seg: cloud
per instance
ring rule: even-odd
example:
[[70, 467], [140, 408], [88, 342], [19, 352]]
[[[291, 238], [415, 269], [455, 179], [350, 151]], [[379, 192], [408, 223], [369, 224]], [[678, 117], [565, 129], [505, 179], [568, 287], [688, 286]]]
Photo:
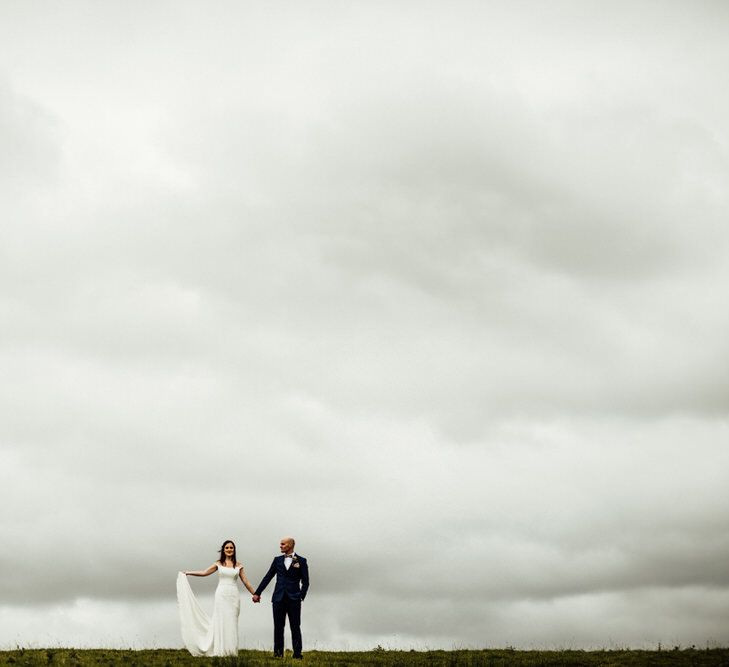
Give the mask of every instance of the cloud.
[[[726, 298], [717, 286], [726, 283], [726, 94], [714, 83], [726, 56], [719, 10], [666, 5], [659, 20], [652, 5], [606, 17], [592, 5], [514, 8], [463, 3], [449, 13], [429, 4], [418, 21], [396, 8], [251, 9], [230, 5], [203, 17], [187, 3], [140, 10], [81, 10], [72, 3], [67, 14], [50, 12], [43, 26], [17, 7], [0, 33], [4, 52], [15, 57], [0, 92], [0, 131], [14, 147], [0, 171], [8, 212], [1, 269], [0, 412], [2, 515], [3, 629], [0, 643], [178, 645], [171, 579], [178, 570], [210, 564], [223, 539], [234, 538], [252, 581], [262, 576], [282, 534], [293, 534], [313, 570], [304, 631], [321, 647], [592, 646], [718, 642], [727, 617], [726, 462]], [[269, 642], [268, 615], [243, 619], [248, 645]], [[30, 33], [36, 60], [17, 59]], [[57, 575], [38, 578], [37, 554]], [[208, 605], [212, 579], [194, 583]], [[43, 635], [32, 628], [37, 614], [48, 620]], [[105, 624], [90, 631], [87, 618], [101, 616]]]
[[9, 202], [10, 188], [29, 187], [41, 187], [56, 176], [59, 165], [59, 155], [56, 119], [42, 107], [27, 97], [16, 93], [4, 77], [0, 79], [0, 134], [4, 147], [3, 154], [0, 160], [0, 183], [4, 202]]

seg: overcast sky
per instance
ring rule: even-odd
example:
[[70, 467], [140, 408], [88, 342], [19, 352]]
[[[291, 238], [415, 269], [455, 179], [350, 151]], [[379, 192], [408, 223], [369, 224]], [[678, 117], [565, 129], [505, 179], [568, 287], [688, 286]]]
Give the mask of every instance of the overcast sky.
[[[282, 535], [292, 534], [311, 567], [312, 586], [302, 611], [305, 648], [595, 647], [729, 644], [729, 88], [729, 9], [725, 2], [368, 2], [0, 1], [0, 645], [180, 646], [174, 583], [177, 571], [209, 566], [224, 539], [233, 538], [254, 586], [266, 571]], [[270, 589], [261, 606], [242, 600], [241, 646], [271, 648]], [[210, 610], [214, 577], [192, 582]]]

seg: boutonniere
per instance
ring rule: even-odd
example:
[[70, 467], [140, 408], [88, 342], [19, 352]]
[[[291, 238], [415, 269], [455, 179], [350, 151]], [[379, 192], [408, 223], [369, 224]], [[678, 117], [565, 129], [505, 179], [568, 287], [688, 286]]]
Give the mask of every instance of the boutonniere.
[[295, 553], [292, 557], [292, 567], [300, 568], [300, 565], [298, 561], [298, 557]]

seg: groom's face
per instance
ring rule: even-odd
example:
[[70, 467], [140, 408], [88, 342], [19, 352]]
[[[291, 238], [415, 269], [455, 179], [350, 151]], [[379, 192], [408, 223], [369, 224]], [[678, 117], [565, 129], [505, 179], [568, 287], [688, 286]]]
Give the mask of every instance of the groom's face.
[[288, 540], [281, 540], [280, 545], [280, 549], [282, 553], [288, 553], [291, 549], [293, 546], [292, 542]]

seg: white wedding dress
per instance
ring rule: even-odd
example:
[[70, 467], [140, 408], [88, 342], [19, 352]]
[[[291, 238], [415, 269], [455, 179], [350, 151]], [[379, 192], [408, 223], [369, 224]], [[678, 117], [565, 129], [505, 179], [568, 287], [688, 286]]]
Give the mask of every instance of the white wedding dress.
[[193, 656], [217, 656], [238, 655], [238, 621], [240, 605], [240, 598], [237, 583], [240, 567], [231, 568], [218, 565], [218, 585], [215, 593], [213, 614], [211, 619], [202, 609], [190, 586], [186, 575], [180, 572], [177, 579], [177, 595], [181, 626], [182, 639], [186, 647]]

